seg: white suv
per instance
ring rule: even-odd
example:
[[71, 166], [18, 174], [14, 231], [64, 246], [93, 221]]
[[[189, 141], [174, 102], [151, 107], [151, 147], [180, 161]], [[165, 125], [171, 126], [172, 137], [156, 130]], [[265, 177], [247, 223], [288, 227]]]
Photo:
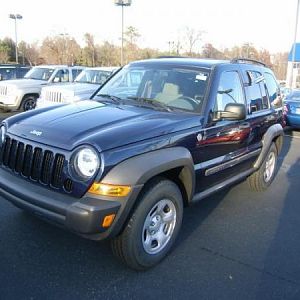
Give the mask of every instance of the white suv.
[[55, 85], [47, 86], [42, 88], [41, 95], [37, 102], [36, 108], [38, 108], [60, 104], [72, 103], [73, 102], [90, 98], [93, 94], [115, 71], [119, 69], [119, 67], [95, 67], [93, 68], [87, 68], [82, 71], [75, 80], [74, 82], [61, 85]]
[[37, 99], [39, 98], [42, 87], [46, 85], [67, 82], [72, 82], [76, 77], [84, 68], [84, 67], [75, 66], [71, 67], [63, 65], [42, 65], [34, 67], [25, 75], [23, 79], [12, 80], [0, 82], [0, 107], [5, 111], [20, 109], [20, 110], [25, 111], [35, 108]]

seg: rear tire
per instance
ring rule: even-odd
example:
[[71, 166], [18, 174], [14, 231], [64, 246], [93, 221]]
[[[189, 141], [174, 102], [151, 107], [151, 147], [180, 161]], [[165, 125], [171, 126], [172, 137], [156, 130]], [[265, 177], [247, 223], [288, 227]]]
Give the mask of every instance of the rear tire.
[[277, 158], [278, 154], [277, 149], [274, 143], [272, 143], [268, 152], [265, 159], [260, 167], [256, 172], [249, 176], [247, 180], [249, 185], [252, 190], [260, 192], [265, 190], [269, 187], [273, 180], [275, 176], [277, 167]]
[[133, 212], [127, 224], [122, 233], [111, 241], [112, 250], [115, 256], [119, 258], [124, 263], [131, 268], [137, 270], [145, 270], [154, 266], [165, 257], [172, 247], [175, 241], [182, 223], [183, 207], [183, 202], [182, 195], [177, 185], [172, 181], [160, 178], [152, 181], [145, 188], [138, 205]]

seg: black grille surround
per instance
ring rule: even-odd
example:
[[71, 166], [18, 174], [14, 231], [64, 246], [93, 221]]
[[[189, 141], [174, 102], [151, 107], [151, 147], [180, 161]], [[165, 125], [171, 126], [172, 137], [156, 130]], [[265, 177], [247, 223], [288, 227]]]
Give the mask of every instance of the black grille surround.
[[23, 141], [20, 139], [6, 136], [5, 141], [0, 150], [0, 166], [9, 170], [15, 174], [20, 176], [33, 182], [35, 182], [53, 189], [59, 190], [66, 193], [72, 193], [73, 189], [73, 181], [65, 172], [68, 162], [64, 153], [60, 153], [48, 147], [28, 141]]

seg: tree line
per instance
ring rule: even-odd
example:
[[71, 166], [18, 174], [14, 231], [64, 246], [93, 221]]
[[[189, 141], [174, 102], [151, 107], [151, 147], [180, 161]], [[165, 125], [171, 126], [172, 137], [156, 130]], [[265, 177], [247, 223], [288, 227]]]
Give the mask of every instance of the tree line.
[[[271, 54], [267, 49], [257, 49], [250, 43], [245, 43], [239, 46], [235, 46], [231, 48], [217, 49], [210, 43], [202, 44], [203, 31], [196, 30], [187, 27], [175, 41], [168, 41], [169, 49], [166, 51], [150, 48], [143, 48], [139, 46], [139, 39], [141, 36], [136, 28], [129, 26], [124, 33], [124, 46], [123, 50], [125, 63], [136, 60], [152, 58], [162, 56], [182, 56], [217, 59], [230, 59], [238, 57], [249, 58], [261, 61], [272, 68], [278, 79], [286, 79], [288, 52]], [[80, 46], [78, 42], [74, 38], [67, 34], [62, 34], [45, 38], [40, 44], [36, 43], [29, 44], [22, 40], [18, 45], [19, 62], [33, 66], [43, 64], [60, 64], [94, 66], [116, 66], [120, 65], [120, 47], [108, 41], [104, 41], [100, 44], [96, 44], [93, 34], [87, 33], [84, 36], [84, 46]], [[15, 43], [12, 39], [7, 37], [0, 41], [0, 63], [7, 63], [15, 61]]]

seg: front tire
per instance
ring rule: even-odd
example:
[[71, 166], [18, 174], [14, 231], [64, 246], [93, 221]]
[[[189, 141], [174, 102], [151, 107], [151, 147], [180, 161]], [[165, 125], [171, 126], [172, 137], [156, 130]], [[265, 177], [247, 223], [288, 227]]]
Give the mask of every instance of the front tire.
[[165, 257], [172, 247], [175, 241], [182, 223], [183, 207], [183, 202], [181, 193], [177, 185], [172, 181], [164, 179], [156, 179], [148, 184], [145, 188], [138, 205], [135, 209], [122, 233], [111, 241], [112, 248], [114, 255], [118, 257], [122, 261], [131, 268], [137, 270], [145, 270], [154, 266]]
[[22, 111], [27, 111], [35, 109], [36, 105], [37, 97], [35, 96], [27, 96], [23, 99], [20, 109]]
[[274, 143], [272, 143], [270, 148], [267, 154], [265, 159], [259, 169], [254, 173], [250, 176], [248, 178], [248, 183], [250, 187], [252, 190], [260, 192], [266, 190], [270, 185], [274, 179], [276, 173], [278, 152], [276, 147]]

